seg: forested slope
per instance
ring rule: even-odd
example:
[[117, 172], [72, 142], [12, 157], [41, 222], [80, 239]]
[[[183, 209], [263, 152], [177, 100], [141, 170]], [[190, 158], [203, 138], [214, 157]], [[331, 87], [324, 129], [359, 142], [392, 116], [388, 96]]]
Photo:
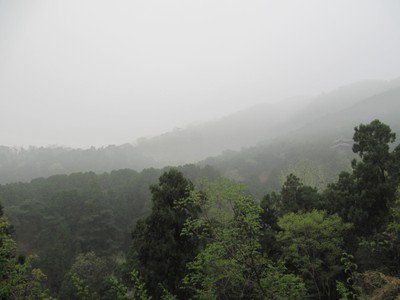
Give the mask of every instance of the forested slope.
[[[351, 138], [353, 126], [362, 122], [368, 122], [375, 118], [381, 118], [381, 114], [374, 115], [377, 107], [379, 112], [388, 112], [392, 114], [399, 114], [400, 110], [398, 105], [381, 101], [381, 97], [386, 97], [385, 93], [400, 96], [400, 80], [385, 81], [369, 80], [346, 85], [314, 97], [294, 98], [275, 103], [262, 103], [258, 105], [214, 121], [196, 125], [170, 132], [144, 141], [137, 147], [158, 161], [169, 164], [179, 164], [201, 160], [209, 156], [215, 156], [226, 150], [233, 150], [237, 151], [244, 147], [254, 146], [259, 143], [268, 144], [274, 143], [275, 139], [291, 141], [294, 136], [301, 138], [306, 137], [313, 139], [323, 138], [326, 132], [336, 138], [345, 133]], [[336, 119], [336, 123], [324, 124], [324, 119], [340, 115], [342, 118]], [[397, 120], [382, 118], [382, 120], [390, 123], [396, 129]], [[364, 101], [371, 98], [374, 103], [364, 107]], [[353, 106], [358, 106], [357, 114], [353, 110]], [[272, 99], [265, 99], [266, 102]]]
[[[272, 140], [266, 140], [255, 146], [239, 151], [227, 151], [221, 155], [207, 159], [200, 163], [212, 165], [226, 177], [246, 183], [256, 195], [260, 196], [271, 190], [278, 190], [286, 176], [291, 173], [295, 174], [307, 184], [321, 189], [335, 180], [339, 172], [343, 170], [350, 170], [350, 162], [355, 156], [351, 149], [353, 143], [351, 139], [355, 125], [362, 123], [367, 123], [376, 117], [385, 123], [390, 124], [393, 132], [400, 133], [400, 100], [400, 88], [390, 85], [391, 89], [360, 101], [353, 102], [346, 108], [335, 112], [331, 112], [317, 118], [311, 119], [299, 128], [291, 130]], [[338, 98], [332, 97], [331, 101]]]
[[[92, 172], [82, 173], [74, 173], [70, 175], [55, 175], [48, 178], [37, 178], [28, 183], [20, 183], [0, 185], [0, 200], [15, 230], [15, 238], [18, 242], [18, 252], [24, 254], [36, 254], [43, 258], [38, 264], [43, 271], [49, 276], [48, 286], [53, 290], [58, 290], [62, 284], [64, 275], [69, 269], [78, 254], [93, 251], [101, 257], [114, 258], [125, 252], [130, 242], [130, 235], [137, 221], [151, 212], [150, 193], [149, 186], [155, 183], [163, 170], [147, 169], [139, 173], [133, 170], [123, 169], [98, 175]], [[192, 165], [187, 165], [180, 168], [186, 175], [194, 181], [198, 178], [205, 176], [215, 178], [219, 175], [210, 167], [200, 169]]]
[[[178, 169], [133, 171], [122, 170], [100, 175], [86, 173], [38, 179], [31, 182], [0, 186], [1, 199], [16, 231], [15, 237], [21, 251], [28, 255], [38, 253], [41, 261], [32, 264], [32, 257], [17, 256], [9, 222], [0, 209], [0, 274], [3, 279], [0, 283], [0, 297], [4, 299], [51, 299], [49, 295], [62, 299], [317, 299], [397, 299], [400, 295], [400, 193], [400, 145], [395, 143], [396, 137], [388, 125], [376, 120], [355, 127], [352, 150], [359, 158], [352, 161], [350, 171], [340, 173], [339, 178], [320, 191], [303, 183], [296, 175], [289, 174], [278, 191], [265, 194], [262, 199], [253, 197], [245, 186], [222, 178], [210, 167], [200, 168], [190, 164]], [[150, 191], [143, 187], [150, 183]]]

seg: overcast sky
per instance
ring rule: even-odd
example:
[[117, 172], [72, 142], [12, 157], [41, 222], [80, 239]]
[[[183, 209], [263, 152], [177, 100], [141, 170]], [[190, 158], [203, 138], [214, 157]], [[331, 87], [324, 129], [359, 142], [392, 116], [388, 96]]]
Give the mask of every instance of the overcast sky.
[[189, 123], [215, 118], [260, 102], [272, 102], [292, 96], [313, 95], [362, 79], [391, 79], [400, 76], [400, 0], [314, 0], [294, 1], [222, 0], [118, 0], [114, 1], [88, 0], [0, 0], [0, 145], [61, 145], [79, 147], [98, 146], [131, 142], [142, 136], [158, 134]]

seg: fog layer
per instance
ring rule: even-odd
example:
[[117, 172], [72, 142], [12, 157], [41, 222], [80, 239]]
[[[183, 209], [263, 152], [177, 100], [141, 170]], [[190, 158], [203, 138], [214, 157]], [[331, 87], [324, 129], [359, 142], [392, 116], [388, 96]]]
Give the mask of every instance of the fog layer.
[[4, 1], [0, 1], [0, 97], [2, 115], [0, 119], [0, 144], [9, 146], [18, 145], [43, 145], [56, 144], [77, 147], [99, 146], [133, 141], [141, 136], [155, 135], [190, 123], [219, 117], [261, 102], [275, 102], [292, 96], [315, 95], [347, 83], [369, 78], [390, 79], [400, 76], [400, 3], [396, 1], [215, 1], [89, 1]]

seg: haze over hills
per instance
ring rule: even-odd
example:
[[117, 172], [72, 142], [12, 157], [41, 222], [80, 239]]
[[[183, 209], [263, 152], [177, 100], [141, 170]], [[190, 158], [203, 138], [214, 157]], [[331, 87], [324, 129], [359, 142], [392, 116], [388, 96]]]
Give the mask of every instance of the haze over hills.
[[[238, 195], [244, 199], [243, 194], [252, 195], [252, 202], [264, 210], [253, 209], [258, 217], [262, 211], [267, 220], [277, 217], [275, 207], [284, 210], [293, 210], [293, 203], [300, 204], [298, 214], [303, 214], [302, 208], [315, 212], [336, 207], [342, 212], [343, 203], [359, 203], [359, 196], [379, 193], [384, 189], [376, 189], [375, 177], [370, 178], [370, 170], [380, 170], [373, 162], [362, 177], [350, 177], [366, 167], [365, 159], [352, 169], [351, 161], [358, 156], [352, 152], [354, 126], [378, 119], [390, 126], [393, 132], [400, 133], [400, 81], [368, 81], [352, 84], [314, 98], [296, 100], [291, 98], [283, 104], [261, 104], [214, 121], [190, 126], [133, 144], [113, 145], [101, 148], [77, 149], [61, 147], [0, 148], [0, 200], [15, 229], [19, 253], [36, 253], [43, 259], [38, 265], [48, 276], [47, 286], [56, 294], [64, 295], [59, 299], [76, 299], [69, 290], [68, 279], [84, 252], [89, 262], [96, 266], [101, 264], [95, 256], [114, 259], [116, 268], [127, 269], [118, 261], [133, 261], [138, 257], [128, 255], [132, 237], [139, 247], [148, 240], [149, 235], [147, 231], [138, 241], [134, 239], [145, 224], [158, 224], [159, 228], [174, 226], [166, 231], [155, 230], [156, 237], [151, 243], [151, 249], [158, 251], [161, 236], [182, 235], [174, 229], [178, 214], [164, 218], [174, 211], [184, 211], [174, 201], [189, 196], [174, 194], [177, 189], [186, 193], [195, 186], [200, 189], [205, 182], [226, 178], [231, 180], [218, 184], [215, 205], [227, 215], [220, 199], [227, 197], [226, 207], [232, 207], [231, 193], [222, 188], [229, 183], [240, 182], [244, 188]], [[387, 155], [391, 159], [384, 164], [398, 170], [398, 148]], [[385, 130], [386, 125], [375, 122], [365, 127], [375, 130], [367, 138]], [[169, 201], [170, 209], [158, 211], [156, 219], [151, 219], [156, 208]], [[368, 189], [359, 191], [356, 187], [365, 178], [369, 179]], [[369, 206], [371, 213], [364, 218], [369, 225], [377, 211]], [[198, 206], [188, 207], [187, 211], [198, 211]], [[240, 219], [245, 206], [238, 206]], [[227, 222], [227, 227], [231, 233], [233, 223]], [[245, 222], [240, 228], [246, 228], [251, 223]], [[308, 219], [300, 219], [301, 224], [308, 223]], [[382, 181], [382, 187], [393, 186]], [[271, 241], [268, 237], [265, 241], [269, 248]], [[327, 234], [327, 240], [331, 242], [332, 234]], [[393, 178], [398, 179], [398, 173], [393, 173]], [[282, 202], [293, 198], [295, 202]], [[24, 184], [16, 181], [31, 181]], [[358, 211], [350, 206], [349, 211]], [[176, 166], [163, 168], [168, 164]], [[320, 230], [319, 222], [315, 227]]]
[[400, 126], [398, 118], [400, 110], [400, 87], [396, 87], [382, 92], [361, 100], [347, 108], [336, 112], [327, 114], [311, 122], [301, 129], [305, 136], [314, 137], [324, 135], [343, 135], [351, 137], [353, 133], [353, 128], [355, 124], [364, 123], [368, 123], [374, 119], [378, 119], [387, 124], [390, 124], [392, 128], [395, 132], [399, 132]]
[[[281, 129], [279, 136], [284, 139], [294, 139], [298, 138], [303, 139], [319, 139], [325, 136], [339, 137], [344, 135], [351, 138], [353, 133], [353, 129], [356, 124], [369, 122], [374, 119], [378, 119], [391, 125], [396, 132], [400, 125], [397, 117], [400, 111], [400, 79], [396, 79], [391, 81], [363, 81], [353, 84], [341, 87], [329, 93], [323, 94], [317, 97], [307, 106], [286, 123]], [[263, 144], [271, 141], [265, 140]]]
[[309, 1], [178, 0], [122, 1], [75, 0], [65, 1], [0, 1], [0, 265], [0, 300], [41, 299], [77, 300], [154, 299], [279, 299], [283, 300], [400, 299], [400, 41], [400, 0]]
[[[360, 123], [366, 123], [377, 118], [390, 125], [395, 132], [400, 132], [400, 122], [398, 118], [400, 114], [400, 79], [389, 81], [369, 80], [351, 84], [313, 98], [293, 98], [277, 103], [262, 103], [216, 120], [188, 126], [185, 128], [173, 130], [152, 138], [142, 139], [135, 145], [130, 144], [86, 149], [76, 149], [61, 147], [37, 147], [15, 149], [4, 146], [0, 148], [0, 183], [19, 181], [28, 181], [36, 177], [46, 177], [56, 174], [67, 174], [75, 172], [92, 171], [99, 173], [124, 168], [139, 170], [152, 167], [158, 168], [169, 165], [177, 165], [200, 162], [208, 157], [219, 155], [225, 151], [238, 151], [243, 148], [242, 156], [247, 153], [244, 148], [261, 147], [256, 152], [268, 151], [265, 147], [282, 143], [307, 142], [330, 145], [335, 140], [341, 137], [351, 138], [354, 126]], [[234, 168], [226, 167], [223, 172], [232, 174]], [[206, 160], [211, 164], [216, 163], [217, 158], [213, 160]], [[226, 155], [220, 159], [226, 160]]]
[[308, 99], [292, 98], [278, 103], [262, 103], [237, 112], [233, 114], [212, 121], [194, 125], [168, 132], [150, 139], [144, 140], [137, 146], [142, 152], [157, 160], [162, 164], [180, 164], [194, 162], [205, 158], [211, 156], [217, 155], [226, 150], [237, 150], [247, 146], [253, 145], [267, 137], [274, 137], [279, 130], [279, 126], [284, 126], [308, 101]]
[[[204, 160], [200, 165], [212, 165], [224, 176], [244, 183], [259, 197], [272, 190], [279, 190], [287, 175], [292, 173], [301, 178], [304, 183], [323, 189], [329, 183], [334, 182], [341, 171], [351, 169], [351, 161], [355, 156], [351, 149], [354, 127], [362, 123], [366, 124], [375, 119], [379, 119], [390, 126], [395, 133], [400, 134], [400, 122], [398, 117], [400, 113], [400, 83], [398, 79], [390, 82], [366, 81], [343, 87], [318, 97], [311, 103], [281, 127], [275, 138], [266, 139], [254, 146], [238, 151], [230, 151], [218, 156]], [[330, 109], [325, 110], [324, 102]]]
[[[322, 94], [318, 97], [305, 99], [293, 99], [273, 104], [267, 103], [261, 104], [225, 117], [215, 121], [170, 132], [164, 134], [145, 141], [137, 146], [141, 151], [163, 164], [179, 164], [197, 161], [209, 156], [214, 156], [226, 150], [239, 150], [243, 147], [255, 146], [258, 142], [270, 143], [276, 138], [293, 134], [291, 138], [301, 138], [307, 136], [311, 137], [316, 130], [321, 132], [328, 131], [339, 136], [343, 134], [351, 135], [354, 125], [363, 122], [367, 122], [371, 119], [384, 117], [385, 112], [392, 117], [385, 118], [394, 124], [398, 122], [395, 117], [400, 111], [398, 106], [391, 102], [381, 102], [381, 98], [386, 101], [386, 93], [390, 93], [395, 102], [396, 94], [400, 100], [399, 90], [400, 86], [400, 79], [390, 81], [367, 80], [341, 87], [331, 92]], [[372, 103], [366, 102], [365, 108], [363, 102], [368, 99]], [[329, 119], [331, 123], [324, 125]], [[359, 107], [353, 108], [356, 104]], [[344, 129], [336, 132], [340, 128]]]

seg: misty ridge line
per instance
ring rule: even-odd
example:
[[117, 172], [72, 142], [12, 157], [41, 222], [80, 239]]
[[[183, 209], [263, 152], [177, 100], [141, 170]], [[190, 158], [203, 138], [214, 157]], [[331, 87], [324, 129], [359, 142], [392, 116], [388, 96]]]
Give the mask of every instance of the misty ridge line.
[[[60, 146], [42, 147], [15, 148], [0, 146], [0, 184], [18, 181], [28, 181], [37, 177], [47, 177], [52, 175], [91, 171], [99, 173], [128, 168], [139, 171], [149, 168], [158, 168], [196, 163], [201, 166], [212, 165], [228, 176], [236, 177], [237, 166], [228, 162], [239, 159], [245, 162], [257, 152], [261, 156], [267, 156], [266, 161], [274, 160], [270, 154], [277, 155], [279, 162], [290, 149], [286, 145], [301, 149], [307, 147], [307, 143], [317, 148], [325, 145], [321, 151], [329, 149], [334, 141], [340, 138], [351, 138], [355, 125], [377, 119], [391, 125], [394, 132], [400, 132], [400, 126], [398, 118], [400, 114], [400, 79], [389, 81], [378, 81], [372, 80], [357, 82], [311, 98], [302, 99], [292, 98], [285, 102], [259, 104], [216, 120], [186, 127], [146, 139], [142, 139], [135, 144], [110, 145], [104, 147], [81, 149]], [[258, 176], [262, 182], [266, 176], [276, 176], [260, 169]], [[256, 161], [260, 158], [254, 157], [249, 161]], [[223, 160], [229, 165], [223, 167]], [[267, 169], [275, 168], [270, 165]]]
[[[86, 1], [50, 2], [46, 1], [30, 2], [0, 1], [0, 99], [6, 112], [0, 120], [0, 128], [10, 128], [2, 132], [0, 145], [20, 147], [52, 145], [84, 149], [97, 148], [128, 143], [146, 142], [179, 128], [199, 132], [211, 122], [219, 122], [224, 115], [228, 121], [234, 114], [262, 103], [253, 110], [267, 111], [266, 102], [285, 102], [288, 104], [271, 104], [270, 126], [280, 127], [273, 120], [277, 115], [289, 117], [296, 109], [317, 97], [304, 97], [291, 101], [283, 100], [296, 95], [313, 95], [321, 90], [330, 95], [333, 88], [365, 78], [391, 79], [398, 75], [400, 67], [399, 19], [395, 13], [400, 8], [397, 1], [316, 2], [298, 1], [287, 3], [256, 0], [249, 3], [241, 1], [204, 1], [198, 2], [178, 0], [171, 2], [157, 0], [144, 2], [123, 1], [117, 5], [107, 2], [90, 0]], [[227, 144], [229, 149], [240, 149], [241, 143]], [[243, 141], [245, 145], [256, 142], [257, 137]]]
[[[17, 152], [25, 149], [34, 148], [63, 148], [67, 150], [100, 150], [108, 147], [132, 145], [137, 147], [147, 143], [153, 139], [157, 139], [166, 136], [170, 136], [176, 133], [191, 132], [195, 133], [200, 130], [210, 131], [209, 127], [215, 126], [214, 131], [223, 130], [223, 122], [232, 123], [237, 121], [237, 119], [244, 118], [247, 122], [240, 122], [243, 126], [256, 116], [256, 120], [260, 119], [260, 115], [266, 113], [271, 120], [269, 125], [274, 126], [279, 126], [291, 119], [300, 124], [302, 124], [301, 118], [308, 112], [309, 121], [313, 121], [312, 113], [318, 118], [323, 114], [337, 113], [340, 110], [344, 110], [360, 101], [362, 98], [383, 92], [400, 86], [400, 77], [389, 81], [381, 80], [363, 80], [352, 84], [344, 85], [327, 92], [320, 92], [318, 96], [309, 97], [301, 96], [293, 96], [280, 101], [269, 101], [251, 105], [244, 109], [240, 109], [235, 112], [210, 119], [206, 121], [200, 120], [176, 127], [167, 131], [161, 133], [148, 136], [142, 136], [133, 141], [127, 141], [121, 144], [105, 144], [101, 146], [80, 147], [58, 144], [20, 146], [22, 145], [6, 146], [13, 149]], [[360, 94], [353, 95], [350, 93], [357, 93], [360, 89]], [[355, 88], [347, 95], [348, 91]], [[266, 124], [260, 124], [262, 128]], [[221, 129], [217, 126], [221, 124]]]

